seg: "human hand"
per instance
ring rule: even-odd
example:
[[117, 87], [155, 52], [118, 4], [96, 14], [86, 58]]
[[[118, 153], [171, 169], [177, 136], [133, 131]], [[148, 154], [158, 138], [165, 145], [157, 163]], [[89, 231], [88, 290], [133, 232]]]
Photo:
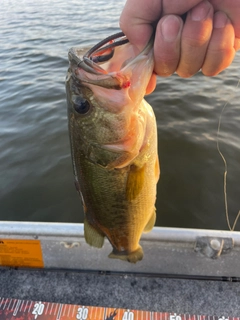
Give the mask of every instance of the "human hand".
[[[146, 45], [155, 27], [156, 31], [154, 44], [155, 74], [162, 76], [169, 76], [175, 72], [182, 77], [189, 77], [193, 75], [201, 69], [204, 75], [209, 76], [214, 76], [230, 65], [235, 55], [235, 50], [240, 49], [240, 21], [238, 17], [240, 16], [240, 4], [239, 0], [208, 0], [210, 1], [192, 0], [128, 0], [120, 18], [120, 26], [132, 44], [141, 49]], [[156, 84], [156, 76], [153, 76], [147, 89], [147, 93], [153, 92]], [[186, 13], [186, 19], [184, 23], [180, 15]]]

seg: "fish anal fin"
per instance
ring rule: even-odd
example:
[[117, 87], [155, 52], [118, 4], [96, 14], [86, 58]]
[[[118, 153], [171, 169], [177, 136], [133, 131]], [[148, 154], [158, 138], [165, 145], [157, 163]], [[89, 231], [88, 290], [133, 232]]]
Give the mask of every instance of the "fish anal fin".
[[104, 236], [98, 232], [95, 228], [91, 226], [87, 220], [85, 218], [84, 223], [84, 234], [86, 242], [90, 245], [97, 248], [101, 248], [103, 246], [104, 240]]
[[141, 246], [139, 244], [139, 246], [135, 251], [128, 253], [122, 253], [115, 250], [112, 251], [112, 253], [110, 253], [108, 257], [114, 259], [119, 259], [125, 261], [127, 261], [131, 263], [135, 263], [141, 260], [142, 260], [143, 256], [143, 251]]
[[133, 165], [130, 166], [130, 172], [129, 170], [126, 186], [126, 197], [128, 201], [134, 200], [139, 194], [142, 189], [144, 184], [145, 176], [146, 164], [141, 167], [139, 167], [133, 164]]
[[146, 233], [151, 231], [155, 224], [156, 220], [156, 209], [154, 208], [153, 212], [149, 220], [144, 229], [145, 234]]

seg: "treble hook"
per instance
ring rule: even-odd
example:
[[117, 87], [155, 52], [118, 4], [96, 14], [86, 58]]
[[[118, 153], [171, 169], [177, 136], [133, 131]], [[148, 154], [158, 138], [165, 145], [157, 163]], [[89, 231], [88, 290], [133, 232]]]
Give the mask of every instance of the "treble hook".
[[[109, 60], [113, 56], [115, 47], [122, 45], [130, 41], [128, 40], [123, 32], [119, 32], [104, 39], [90, 49], [83, 57], [83, 59], [88, 58], [95, 62], [104, 62]], [[112, 49], [110, 54], [93, 57], [92, 56], [92, 55], [108, 50], [108, 49]], [[104, 45], [107, 44], [106, 46]]]
[[[74, 62], [77, 66], [90, 73], [95, 74], [103, 74], [108, 73], [103, 69], [98, 64], [105, 62], [109, 60], [113, 57], [114, 53], [114, 48], [129, 42], [124, 33], [120, 32], [106, 38], [95, 45], [88, 51], [84, 54], [82, 60], [78, 57], [76, 52], [76, 48], [71, 48], [69, 51], [69, 60]], [[107, 50], [111, 49], [110, 53], [104, 54], [99, 54]]]

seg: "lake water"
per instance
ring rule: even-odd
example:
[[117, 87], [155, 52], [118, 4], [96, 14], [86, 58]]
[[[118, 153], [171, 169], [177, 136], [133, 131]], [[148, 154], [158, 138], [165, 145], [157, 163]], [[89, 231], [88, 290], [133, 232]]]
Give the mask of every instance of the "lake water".
[[[76, 46], [84, 48], [90, 47], [111, 34], [118, 32], [118, 19], [124, 4], [122, 0], [97, 1], [93, 0], [64, 1], [2, 0], [0, 10], [0, 200], [0, 220], [10, 220], [83, 222], [83, 214], [80, 201], [74, 187], [67, 124], [67, 116], [65, 96], [65, 76], [68, 65], [67, 54], [69, 47]], [[222, 117], [220, 137], [220, 146], [228, 164], [228, 202], [231, 222], [240, 208], [240, 90], [237, 86], [240, 76], [240, 56], [238, 52], [232, 66], [215, 78], [207, 78], [200, 73], [189, 79], [182, 79], [175, 75], [169, 78], [159, 78], [157, 88], [147, 99], [154, 108], [158, 122], [159, 152], [161, 167], [161, 177], [158, 187], [157, 210], [157, 225], [164, 226], [221, 229], [227, 229], [225, 215], [223, 189], [223, 179], [224, 165], [216, 147], [218, 119], [225, 102], [229, 101]], [[235, 229], [240, 230], [240, 222]]]

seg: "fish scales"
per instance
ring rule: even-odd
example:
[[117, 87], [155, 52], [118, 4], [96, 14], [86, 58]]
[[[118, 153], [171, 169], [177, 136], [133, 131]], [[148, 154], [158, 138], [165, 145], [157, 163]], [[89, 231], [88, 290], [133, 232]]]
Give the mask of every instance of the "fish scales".
[[[143, 252], [139, 242], [142, 232], [147, 232], [151, 230], [155, 222], [156, 185], [159, 177], [159, 167], [157, 151], [157, 132], [155, 116], [151, 107], [143, 98], [149, 80], [153, 69], [153, 59], [151, 45], [141, 53], [133, 56], [133, 50], [130, 44], [124, 44], [122, 48], [118, 47], [111, 56], [111, 63], [106, 64], [102, 75], [98, 67], [92, 66], [93, 71], [75, 64], [71, 59], [66, 82], [68, 109], [70, 141], [75, 179], [77, 187], [82, 199], [85, 213], [84, 228], [86, 242], [93, 246], [102, 247], [104, 237], [108, 238], [113, 248], [112, 252], [109, 257], [135, 262], [142, 259]], [[116, 90], [114, 86], [118, 80], [121, 86]], [[114, 57], [117, 61], [114, 65]], [[95, 76], [94, 72], [100, 73]], [[110, 85], [113, 80], [114, 85]]]

